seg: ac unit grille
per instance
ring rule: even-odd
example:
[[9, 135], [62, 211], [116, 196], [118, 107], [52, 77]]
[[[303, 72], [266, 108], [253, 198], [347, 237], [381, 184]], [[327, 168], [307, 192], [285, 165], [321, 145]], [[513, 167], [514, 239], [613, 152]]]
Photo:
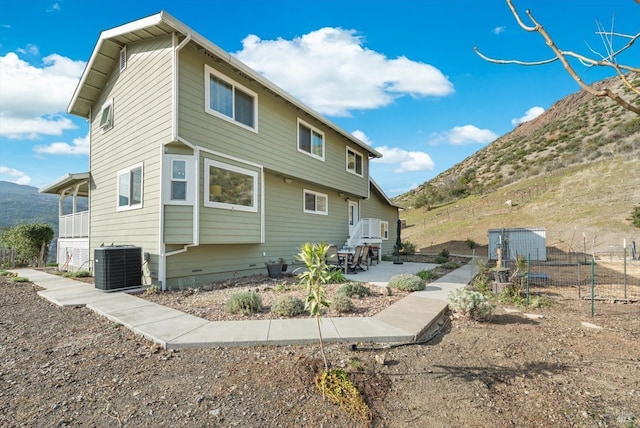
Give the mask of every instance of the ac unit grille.
[[110, 247], [102, 247], [94, 249], [94, 279], [95, 287], [102, 290], [112, 290], [135, 287], [141, 285], [142, 257], [142, 248], [131, 246], [114, 246]]

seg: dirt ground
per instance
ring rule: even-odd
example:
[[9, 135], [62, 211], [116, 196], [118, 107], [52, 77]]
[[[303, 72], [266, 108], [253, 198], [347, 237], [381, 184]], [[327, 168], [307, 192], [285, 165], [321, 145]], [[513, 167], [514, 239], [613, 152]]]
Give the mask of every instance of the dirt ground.
[[[161, 426], [184, 427], [353, 427], [359, 424], [336, 405], [323, 399], [312, 382], [315, 375], [323, 370], [318, 346], [256, 347], [166, 351], [84, 308], [57, 308], [38, 296], [31, 283], [12, 283], [0, 277], [0, 426], [85, 426], [108, 427]], [[636, 313], [621, 314], [601, 308], [595, 319], [551, 295], [552, 307], [527, 311], [497, 304], [495, 315], [490, 323], [479, 323], [451, 318], [429, 343], [392, 347], [368, 344], [334, 344], [326, 347], [330, 365], [349, 371], [374, 414], [371, 427], [445, 427], [453, 426], [486, 427], [640, 427], [640, 320]]]

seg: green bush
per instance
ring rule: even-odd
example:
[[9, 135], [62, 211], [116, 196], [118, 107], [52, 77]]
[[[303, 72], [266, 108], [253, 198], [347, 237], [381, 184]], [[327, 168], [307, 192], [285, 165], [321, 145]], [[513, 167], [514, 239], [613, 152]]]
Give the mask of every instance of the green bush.
[[389, 280], [388, 285], [393, 288], [403, 291], [417, 291], [424, 290], [425, 286], [424, 280], [417, 276], [413, 274], [407, 273], [396, 275]]
[[336, 310], [341, 313], [345, 313], [353, 311], [354, 307], [353, 303], [349, 297], [345, 294], [336, 294], [331, 302], [331, 306]]
[[436, 276], [434, 272], [431, 270], [421, 270], [415, 275], [422, 279], [429, 282], [434, 280], [435, 276]]
[[10, 279], [11, 282], [21, 283], [24, 282], [29, 282], [29, 279], [24, 277], [15, 276]]
[[447, 262], [448, 260], [449, 262], [449, 256], [450, 254], [448, 250], [446, 249], [442, 249], [440, 253], [436, 256], [435, 261], [435, 263], [442, 264]]
[[304, 311], [304, 303], [301, 299], [287, 295], [283, 295], [278, 298], [272, 303], [271, 308], [271, 312], [284, 317], [293, 317], [302, 314]]
[[90, 277], [92, 276], [90, 272], [86, 270], [79, 270], [77, 271], [71, 272], [67, 272], [63, 274], [63, 277], [72, 278], [79, 278]]
[[328, 278], [326, 283], [331, 284], [337, 284], [346, 282], [347, 280], [342, 269], [338, 268], [328, 269]]
[[401, 254], [406, 255], [411, 255], [415, 254], [415, 244], [414, 244], [409, 241], [403, 241], [401, 245]]
[[482, 293], [465, 288], [459, 288], [451, 291], [448, 295], [449, 306], [453, 311], [461, 316], [469, 318], [478, 321], [489, 321], [492, 316], [494, 308], [489, 302], [487, 297]]
[[259, 312], [262, 310], [262, 297], [255, 292], [249, 291], [247, 292], [238, 292], [230, 296], [226, 304], [226, 311], [230, 313], [242, 313], [246, 315]]
[[446, 269], [455, 270], [453, 269], [458, 269], [460, 266], [461, 265], [457, 262], [449, 260], [449, 261], [442, 263], [440, 267]]
[[350, 298], [356, 297], [361, 298], [371, 295], [371, 290], [365, 286], [360, 283], [354, 282], [349, 282], [340, 287], [337, 294], [343, 294]]
[[0, 270], [0, 276], [12, 276], [14, 275], [10, 272], [5, 270]]

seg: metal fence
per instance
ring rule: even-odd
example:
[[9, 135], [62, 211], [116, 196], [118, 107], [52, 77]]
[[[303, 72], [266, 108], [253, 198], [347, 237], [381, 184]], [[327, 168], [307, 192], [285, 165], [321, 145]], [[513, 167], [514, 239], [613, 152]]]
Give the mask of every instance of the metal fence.
[[551, 297], [562, 304], [575, 306], [580, 311], [595, 317], [602, 316], [628, 314], [636, 316], [640, 315], [640, 261], [634, 247], [623, 244], [617, 247], [612, 246], [602, 251], [584, 252], [564, 251], [555, 247], [547, 247], [546, 260], [535, 260], [525, 254], [520, 254], [521, 261], [519, 270], [516, 256], [502, 261], [501, 264], [504, 270], [500, 275], [509, 275], [508, 281], [517, 277], [522, 279], [523, 291], [529, 298], [540, 296]]

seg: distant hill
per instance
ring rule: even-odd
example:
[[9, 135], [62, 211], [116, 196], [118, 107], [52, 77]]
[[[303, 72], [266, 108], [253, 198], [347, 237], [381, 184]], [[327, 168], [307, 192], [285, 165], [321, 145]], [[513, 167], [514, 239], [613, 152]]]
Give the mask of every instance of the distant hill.
[[[0, 181], [0, 231], [22, 223], [44, 223], [49, 224], [53, 227], [57, 237], [58, 225], [58, 196], [47, 194], [40, 194], [36, 187], [16, 184], [4, 181]], [[79, 198], [77, 207], [78, 211], [83, 211], [87, 209], [87, 201]], [[65, 202], [65, 212], [70, 212], [72, 202], [70, 197]]]
[[[544, 227], [547, 231], [547, 244], [568, 249], [587, 239], [595, 249], [622, 247], [623, 240], [640, 240], [640, 229], [633, 227], [629, 218], [634, 207], [640, 206], [640, 116], [624, 109], [608, 98], [597, 98], [581, 90], [560, 100], [536, 119], [522, 124], [461, 162], [415, 189], [392, 200], [405, 208], [401, 215], [408, 225], [401, 235], [425, 252], [436, 252], [443, 248], [453, 251], [465, 251], [467, 239], [482, 245], [487, 243], [488, 229], [518, 227]], [[623, 89], [615, 77], [596, 83], [595, 87], [607, 87], [625, 94], [625, 98], [640, 106], [640, 96], [631, 96], [630, 91]], [[630, 75], [631, 81], [640, 88], [640, 75]]]
[[[608, 98], [596, 97], [580, 90], [557, 102], [536, 119], [522, 124], [436, 177], [413, 190], [394, 198], [394, 202], [406, 207], [436, 206], [444, 202], [451, 202], [467, 196], [486, 194], [518, 181], [548, 174], [569, 167], [594, 163], [613, 158], [633, 159], [640, 157], [640, 116], [624, 109]], [[633, 96], [628, 88], [624, 87], [618, 78], [614, 77], [592, 84], [596, 88], [606, 87], [623, 95], [634, 104], [640, 105], [640, 96]], [[640, 74], [631, 74], [629, 79], [640, 88]], [[621, 171], [621, 178], [634, 171]]]

